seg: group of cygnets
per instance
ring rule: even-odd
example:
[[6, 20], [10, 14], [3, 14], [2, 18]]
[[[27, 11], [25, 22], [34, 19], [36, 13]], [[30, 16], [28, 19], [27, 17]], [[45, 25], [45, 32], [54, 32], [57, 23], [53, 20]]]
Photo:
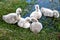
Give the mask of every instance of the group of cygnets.
[[35, 11], [32, 12], [29, 17], [23, 18], [21, 17], [20, 13], [22, 13], [22, 9], [21, 8], [17, 8], [16, 13], [10, 13], [6, 15], [2, 15], [4, 16], [2, 17], [4, 21], [10, 24], [15, 24], [16, 22], [18, 26], [24, 28], [30, 28], [30, 30], [34, 33], [38, 33], [42, 30], [43, 26], [38, 20], [39, 19], [42, 17], [42, 14], [45, 16], [58, 18], [59, 16], [59, 12], [56, 10], [52, 10], [47, 8], [41, 7], [41, 9], [39, 9], [39, 5], [37, 5], [39, 4], [35, 5]]

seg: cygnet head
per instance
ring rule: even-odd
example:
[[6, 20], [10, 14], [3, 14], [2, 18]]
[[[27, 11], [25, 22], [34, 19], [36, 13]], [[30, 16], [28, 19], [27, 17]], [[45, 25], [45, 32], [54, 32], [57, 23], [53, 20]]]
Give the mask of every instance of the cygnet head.
[[21, 8], [17, 8], [16, 11], [17, 15], [19, 15], [22, 11], [22, 9]]
[[42, 7], [41, 10], [42, 13], [45, 13], [44, 9], [46, 8]]
[[21, 15], [17, 15], [17, 18], [16, 18], [18, 22], [21, 20]]
[[31, 18], [31, 21], [33, 22], [37, 22], [39, 21], [35, 18]]
[[39, 5], [37, 5], [39, 4], [35, 5], [35, 9], [38, 10], [39, 9]]
[[25, 19], [28, 23], [29, 21], [30, 23], [31, 19], [30, 17], [26, 17]]
[[53, 10], [53, 14], [55, 18], [58, 18], [59, 16], [59, 12], [57, 10]]

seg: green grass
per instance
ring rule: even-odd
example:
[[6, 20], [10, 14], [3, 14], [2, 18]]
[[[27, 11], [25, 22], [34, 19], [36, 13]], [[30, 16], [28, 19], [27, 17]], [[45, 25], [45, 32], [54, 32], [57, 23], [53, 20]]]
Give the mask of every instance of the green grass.
[[[31, 29], [26, 29], [18, 27], [17, 24], [13, 25], [7, 23], [2, 20], [2, 16], [9, 13], [14, 12], [15, 12], [15, 10], [19, 7], [21, 7], [23, 11], [22, 15], [23, 17], [26, 13], [27, 15], [27, 12], [23, 10], [27, 9], [28, 5], [28, 3], [24, 0], [0, 0], [0, 40], [59, 40], [58, 37], [59, 39], [60, 31], [60, 18], [56, 19], [57, 18], [46, 18], [46, 20], [44, 19], [45, 20], [41, 20], [42, 24], [43, 24], [43, 28], [41, 32], [40, 33], [36, 35], [29, 30]], [[30, 7], [29, 6], [29, 8], [30, 8]], [[42, 16], [42, 18], [43, 18], [43, 17]], [[39, 21], [40, 21], [40, 20], [39, 19]], [[51, 21], [51, 22], [50, 23], [50, 21]], [[50, 24], [51, 24], [51, 25], [50, 26]]]

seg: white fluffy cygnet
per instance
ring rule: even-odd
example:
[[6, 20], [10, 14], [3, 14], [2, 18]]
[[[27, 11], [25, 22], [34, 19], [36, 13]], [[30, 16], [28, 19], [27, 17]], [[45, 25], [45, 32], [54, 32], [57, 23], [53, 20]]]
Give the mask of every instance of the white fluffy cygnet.
[[39, 22], [38, 21], [38, 20], [34, 18], [35, 19], [31, 19], [32, 23], [33, 22], [30, 27], [30, 29], [34, 34], [35, 32], [35, 34], [40, 32], [41, 31], [43, 27], [41, 23]]
[[53, 13], [55, 18], [59, 18], [59, 12], [57, 10], [53, 10]]
[[19, 14], [22, 12], [21, 8], [17, 8], [16, 13], [10, 13], [6, 15], [2, 15], [4, 16], [2, 17], [4, 21], [11, 24], [15, 24], [20, 18], [21, 15]]
[[18, 26], [24, 28], [29, 28], [30, 27], [30, 23], [29, 23], [31, 19], [28, 17], [24, 18], [26, 19], [23, 18], [22, 17], [18, 23]]
[[50, 9], [42, 7], [41, 9], [41, 13], [42, 12], [44, 16], [53, 17], [53, 11]]
[[40, 19], [42, 16], [42, 14], [39, 8], [39, 5], [35, 5], [35, 11], [32, 12], [30, 16], [31, 17], [35, 17], [33, 18]]
[[24, 18], [20, 18], [20, 20], [18, 22], [18, 26], [23, 27], [25, 20]]

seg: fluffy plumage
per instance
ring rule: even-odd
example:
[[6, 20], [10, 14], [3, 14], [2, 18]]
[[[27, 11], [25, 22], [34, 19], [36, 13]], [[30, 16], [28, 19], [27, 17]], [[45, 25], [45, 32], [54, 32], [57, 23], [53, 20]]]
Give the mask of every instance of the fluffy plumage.
[[21, 15], [20, 14], [22, 10], [20, 9], [22, 8], [17, 8], [16, 13], [10, 13], [6, 15], [2, 15], [4, 16], [2, 17], [4, 21], [11, 24], [15, 24], [20, 18]]
[[39, 8], [39, 5], [35, 5], [35, 11], [32, 12], [30, 16], [31, 17], [35, 17], [33, 18], [40, 19], [42, 16], [42, 14]]
[[31, 19], [32, 23], [33, 22], [30, 27], [30, 29], [34, 34], [35, 32], [35, 34], [40, 32], [41, 31], [43, 27], [41, 23], [39, 22], [38, 21], [38, 20], [34, 18], [35, 19]]
[[50, 9], [42, 7], [41, 9], [41, 13], [42, 12], [44, 16], [53, 17], [53, 11]]
[[28, 17], [24, 18], [26, 19], [23, 18], [22, 17], [18, 23], [18, 26], [24, 28], [29, 28], [30, 27], [30, 23], [28, 22], [30, 22], [30, 18]]

